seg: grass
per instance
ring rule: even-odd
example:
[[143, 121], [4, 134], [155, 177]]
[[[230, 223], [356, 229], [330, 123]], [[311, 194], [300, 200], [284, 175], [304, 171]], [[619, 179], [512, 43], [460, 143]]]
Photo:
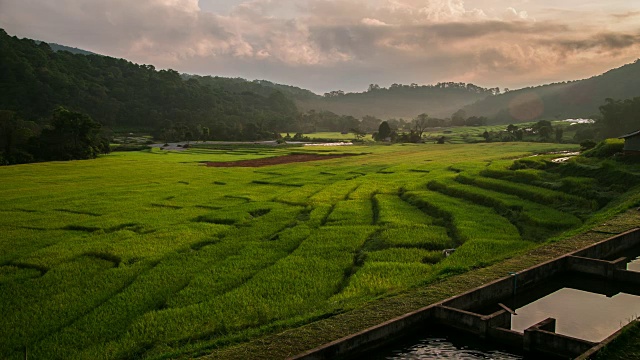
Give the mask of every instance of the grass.
[[[116, 153], [90, 161], [40, 163], [0, 168], [0, 230], [4, 236], [0, 240], [0, 311], [8, 316], [0, 318], [0, 358], [19, 359], [26, 346], [31, 358], [159, 358], [201, 354], [322, 319], [357, 311], [371, 302], [441, 281], [443, 277], [488, 265], [538, 246], [521, 234], [519, 223], [500, 209], [518, 210], [519, 218], [543, 226], [556, 227], [563, 202], [572, 202], [573, 209], [588, 203], [589, 198], [570, 193], [556, 170], [507, 170], [514, 159], [533, 153], [571, 148], [555, 144], [499, 143], [466, 145], [405, 145], [322, 148], [278, 148], [255, 146], [199, 146], [180, 152], [149, 151]], [[300, 153], [369, 153], [359, 156], [258, 168], [210, 168], [200, 165], [204, 161], [231, 161]], [[615, 184], [605, 184], [593, 189], [608, 192], [609, 202], [579, 212], [584, 222], [609, 217], [624, 207], [634, 206], [638, 188], [625, 192], [610, 191]], [[583, 223], [562, 212], [562, 230], [575, 231]], [[465, 195], [430, 190], [427, 185], [434, 180]], [[615, 166], [622, 180], [636, 175], [636, 168]], [[578, 174], [574, 182], [603, 181]], [[552, 207], [544, 207], [548, 198], [561, 197]], [[441, 250], [454, 247], [456, 251], [446, 259]], [[613, 166], [589, 162], [589, 166]]]

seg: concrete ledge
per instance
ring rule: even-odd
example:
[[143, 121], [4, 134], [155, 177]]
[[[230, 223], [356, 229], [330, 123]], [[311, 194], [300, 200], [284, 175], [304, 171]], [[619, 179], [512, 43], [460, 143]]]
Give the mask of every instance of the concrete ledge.
[[505, 298], [518, 292], [526, 290], [533, 287], [543, 280], [566, 270], [566, 255], [534, 266], [504, 278], [496, 280], [444, 301], [443, 304], [449, 307], [466, 310], [473, 308], [478, 308], [487, 306], [493, 304], [498, 299]]
[[555, 333], [556, 320], [552, 318], [548, 318], [533, 326], [525, 330], [523, 344], [526, 351], [536, 352], [571, 357], [579, 356], [596, 345], [596, 343], [560, 334]]
[[603, 259], [611, 256], [617, 253], [628, 250], [638, 245], [640, 238], [640, 228], [636, 228], [620, 234], [606, 239], [577, 251], [570, 254], [571, 255], [596, 259]]
[[417, 326], [426, 323], [433, 319], [436, 304], [429, 306], [388, 321], [362, 331], [334, 341], [287, 359], [292, 360], [307, 360], [332, 359], [342, 356], [350, 355], [383, 345], [392, 341], [403, 333], [408, 328]]
[[522, 349], [524, 340], [524, 334], [510, 329], [499, 327], [489, 328], [488, 334], [490, 338], [504, 345], [516, 348]]
[[490, 328], [488, 333], [490, 338], [500, 343], [508, 346], [517, 348], [522, 349], [524, 340], [524, 334], [510, 329], [499, 327]]
[[567, 270], [594, 275], [610, 279], [614, 278], [614, 274], [616, 270], [625, 268], [627, 259], [624, 256], [613, 261], [603, 260], [571, 255], [567, 257]]
[[489, 315], [482, 315], [471, 312], [442, 305], [438, 305], [434, 310], [434, 320], [441, 324], [454, 328], [478, 335], [482, 338], [487, 337], [489, 330], [493, 327], [497, 327], [510, 326], [511, 320], [511, 314], [505, 310], [501, 310]]

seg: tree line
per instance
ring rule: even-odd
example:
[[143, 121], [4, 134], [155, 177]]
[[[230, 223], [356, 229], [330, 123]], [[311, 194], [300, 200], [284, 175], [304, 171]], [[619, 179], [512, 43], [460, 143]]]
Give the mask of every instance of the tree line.
[[18, 164], [38, 161], [90, 159], [110, 152], [110, 145], [108, 136], [102, 131], [100, 124], [87, 115], [69, 110], [63, 107], [59, 107], [53, 111], [45, 124], [25, 120], [15, 112], [4, 110], [0, 111], [0, 161], [0, 165]]

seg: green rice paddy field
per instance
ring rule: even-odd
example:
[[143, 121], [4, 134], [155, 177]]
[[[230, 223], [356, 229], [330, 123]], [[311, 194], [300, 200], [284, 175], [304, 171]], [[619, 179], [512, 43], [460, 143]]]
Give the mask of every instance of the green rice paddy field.
[[[526, 251], [604, 217], [614, 209], [636, 205], [624, 201], [639, 193], [640, 176], [634, 167], [582, 159], [555, 166], [548, 160], [556, 155], [527, 157], [534, 153], [575, 149], [575, 145], [508, 143], [462, 145], [412, 145], [290, 148], [226, 146], [197, 147], [183, 152], [153, 151], [116, 153], [93, 160], [0, 167], [0, 358], [23, 359], [26, 350], [30, 359], [103, 359], [154, 358], [201, 353], [344, 312], [377, 298], [389, 296]], [[341, 158], [259, 167], [206, 167], [204, 161], [236, 161], [292, 154], [354, 154]], [[445, 258], [442, 249], [457, 248], [451, 256]]]

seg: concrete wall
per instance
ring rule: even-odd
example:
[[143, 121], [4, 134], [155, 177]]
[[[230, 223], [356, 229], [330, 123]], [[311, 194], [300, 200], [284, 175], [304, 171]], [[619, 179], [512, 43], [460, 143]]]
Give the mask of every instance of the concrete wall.
[[445, 306], [439, 306], [435, 308], [434, 317], [437, 321], [448, 326], [484, 337], [487, 329], [486, 321], [483, 320], [481, 315]]
[[435, 304], [404, 315], [360, 332], [337, 340], [308, 351], [290, 358], [290, 360], [299, 359], [311, 360], [330, 359], [365, 351], [371, 348], [381, 346], [392, 341], [399, 336], [404, 334], [409, 328], [416, 328], [422, 325], [427, 325], [433, 318]]
[[627, 259], [624, 257], [611, 261], [575, 256], [567, 256], [567, 270], [572, 271], [595, 275], [601, 277], [613, 279], [616, 270], [626, 268]]
[[527, 329], [524, 334], [524, 343], [528, 345], [527, 351], [546, 353], [557, 356], [559, 355], [573, 358], [579, 356], [593, 347], [597, 344], [584, 340], [578, 339], [548, 331], [537, 329], [528, 331]]
[[522, 349], [523, 347], [524, 337], [523, 333], [518, 332], [510, 329], [499, 327], [490, 328], [488, 332], [488, 336], [492, 339], [504, 345], [516, 348]]
[[482, 315], [462, 310], [441, 305], [436, 307], [434, 313], [434, 320], [444, 325], [478, 335], [482, 338], [487, 337], [490, 328], [495, 327], [510, 327], [511, 321], [511, 314], [505, 310], [501, 310], [489, 315]]
[[637, 228], [626, 232], [604, 240], [586, 248], [575, 252], [572, 255], [597, 259], [603, 259], [611, 256], [623, 251], [625, 251], [640, 245], [640, 229]]
[[640, 272], [631, 271], [624, 269], [626, 270], [616, 270], [614, 274], [614, 279], [618, 281], [636, 284], [640, 285]]
[[493, 304], [498, 300], [511, 296], [518, 292], [524, 291], [535, 286], [541, 281], [557, 274], [565, 270], [566, 266], [566, 259], [562, 257], [536, 266], [517, 273], [517, 274], [492, 282], [482, 287], [474, 289], [468, 292], [445, 301], [443, 304], [447, 306], [465, 310], [476, 308], [481, 308]]

